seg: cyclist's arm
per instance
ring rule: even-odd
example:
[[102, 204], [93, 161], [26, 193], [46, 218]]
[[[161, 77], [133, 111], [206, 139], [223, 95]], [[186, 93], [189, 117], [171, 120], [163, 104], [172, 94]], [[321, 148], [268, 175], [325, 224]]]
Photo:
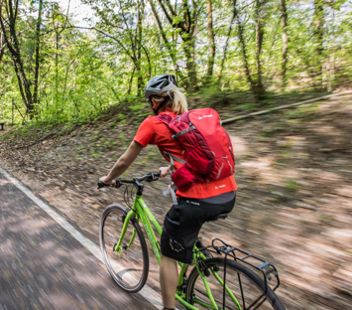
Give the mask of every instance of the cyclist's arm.
[[119, 158], [111, 169], [108, 175], [102, 180], [106, 183], [109, 183], [119, 176], [131, 165], [138, 155], [142, 149], [143, 147], [142, 145], [134, 141], [132, 141], [128, 148], [120, 158]]

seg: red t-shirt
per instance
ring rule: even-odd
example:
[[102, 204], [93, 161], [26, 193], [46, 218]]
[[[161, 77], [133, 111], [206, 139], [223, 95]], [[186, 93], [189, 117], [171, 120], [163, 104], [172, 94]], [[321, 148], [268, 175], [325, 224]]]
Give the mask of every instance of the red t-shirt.
[[[179, 158], [184, 159], [184, 151], [178, 142], [171, 137], [171, 133], [168, 127], [156, 116], [149, 116], [140, 125], [133, 140], [143, 146], [147, 146], [149, 144], [157, 145], [161, 153], [165, 151]], [[232, 176], [219, 180], [211, 181], [204, 183], [194, 183], [186, 190], [178, 190], [176, 195], [184, 197], [201, 199], [215, 196], [237, 190], [237, 185], [233, 176]], [[176, 113], [166, 111], [159, 114], [167, 114], [175, 117]], [[181, 164], [175, 161], [175, 169], [179, 168]]]

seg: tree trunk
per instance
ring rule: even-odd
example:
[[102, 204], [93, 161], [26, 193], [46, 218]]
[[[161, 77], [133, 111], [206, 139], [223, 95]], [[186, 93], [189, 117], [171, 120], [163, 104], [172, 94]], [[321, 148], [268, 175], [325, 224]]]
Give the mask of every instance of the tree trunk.
[[264, 32], [263, 17], [263, 4], [262, 0], [256, 0], [255, 7], [255, 12], [256, 34], [256, 51], [255, 55], [256, 67], [257, 70], [256, 75], [255, 88], [256, 88], [255, 92], [258, 99], [262, 99], [265, 94], [265, 90], [262, 79], [262, 67], [261, 58], [263, 43]]
[[323, 88], [323, 62], [324, 46], [323, 48], [324, 40], [324, 25], [325, 21], [324, 10], [324, 4], [322, 0], [314, 0], [314, 18], [313, 16], [314, 33], [316, 48], [315, 47], [316, 55], [316, 61], [314, 64], [315, 70], [315, 86], [318, 88]]
[[282, 91], [286, 89], [287, 83], [287, 78], [286, 73], [287, 73], [288, 51], [288, 34], [287, 30], [288, 26], [288, 16], [287, 11], [286, 0], [281, 0], [280, 5], [281, 15], [282, 37], [282, 53], [281, 74], [281, 87]]
[[146, 55], [148, 65], [147, 70], [148, 74], [147, 77], [148, 81], [151, 77], [152, 73], [152, 67], [149, 51], [144, 47], [146, 46], [142, 45], [142, 49], [144, 50], [145, 57]]
[[60, 34], [58, 30], [56, 28], [55, 33], [55, 102], [56, 106], [58, 104], [59, 90], [59, 52]]
[[62, 90], [61, 97], [62, 102], [64, 103], [66, 96], [67, 89], [68, 77], [70, 68], [73, 64], [75, 61], [75, 59], [73, 59], [69, 61], [66, 66], [65, 71]]
[[5, 45], [4, 35], [2, 31], [0, 33], [0, 64], [4, 55], [6, 44]]
[[141, 70], [141, 60], [142, 40], [142, 32], [143, 30], [142, 25], [142, 21], [144, 13], [144, 4], [142, 0], [139, 0], [137, 6], [137, 21], [138, 19], [136, 30], [136, 38], [137, 52], [136, 56], [137, 56], [136, 62], [137, 68], [136, 66], [137, 74], [137, 95], [141, 95], [143, 91], [143, 84], [144, 86], [143, 78], [143, 74]]
[[237, 14], [236, 4], [237, 0], [234, 0], [233, 3], [233, 12], [232, 16], [228, 30], [225, 44], [223, 52], [223, 56], [221, 60], [220, 68], [220, 72], [218, 81], [218, 85], [221, 86], [221, 84], [223, 76], [223, 72], [226, 59], [227, 55], [228, 47], [231, 34], [233, 29], [233, 25], [236, 18]]
[[34, 85], [33, 98], [33, 102], [34, 104], [38, 102], [38, 89], [39, 79], [40, 59], [40, 39], [41, 31], [40, 29], [42, 21], [43, 1], [44, 0], [39, 0], [38, 15], [36, 26], [36, 31], [35, 42], [36, 46], [35, 51], [35, 68]]
[[129, 95], [131, 94], [133, 81], [134, 76], [136, 69], [136, 67], [134, 66], [130, 77], [128, 85], [128, 89], [127, 94]]
[[332, 36], [331, 34], [332, 40], [329, 49], [329, 63], [328, 78], [327, 89], [330, 93], [334, 88], [335, 80], [336, 60], [336, 52], [338, 44], [337, 44], [336, 40], [337, 36], [336, 31], [336, 26], [335, 22], [336, 18], [336, 12], [334, 8], [331, 24], [332, 24]]
[[[183, 0], [180, 5], [179, 16], [177, 11], [171, 4], [169, 0], [157, 0], [166, 18], [170, 24], [177, 32], [180, 36], [183, 42], [183, 46], [182, 46], [186, 59], [186, 65], [188, 76], [186, 83], [188, 88], [192, 91], [198, 88], [198, 84], [196, 64], [195, 59], [195, 39], [194, 34], [197, 22], [198, 15], [199, 13], [199, 9], [196, 1], [192, 1], [192, 5], [188, 5], [188, 0]], [[148, 1], [152, 3], [152, 0]]]
[[206, 0], [207, 4], [207, 20], [208, 40], [209, 47], [208, 64], [207, 71], [206, 82], [210, 82], [213, 76], [214, 63], [216, 51], [215, 38], [213, 26], [213, 13], [212, 0]]
[[183, 42], [183, 48], [186, 58], [186, 66], [188, 74], [187, 84], [187, 88], [192, 91], [193, 91], [198, 88], [197, 87], [197, 73], [195, 59], [194, 60], [195, 54], [194, 56], [195, 50], [195, 43], [193, 38], [188, 36], [185, 36]]
[[169, 41], [166, 35], [166, 33], [164, 29], [154, 3], [152, 0], [148, 0], [149, 3], [158, 26], [160, 33], [167, 48], [169, 52], [169, 55], [172, 61], [176, 74], [182, 78], [182, 75], [179, 67], [177, 63], [176, 54], [175, 50], [171, 43]]
[[[255, 97], [256, 100], [258, 100], [254, 81], [252, 77], [251, 71], [249, 66], [249, 62], [247, 52], [247, 48], [244, 36], [244, 28], [242, 23], [238, 14], [236, 12], [236, 18], [238, 29], [238, 37], [240, 44], [242, 59], [245, 71], [246, 78], [249, 85], [251, 91]], [[236, 10], [237, 12], [237, 7]]]

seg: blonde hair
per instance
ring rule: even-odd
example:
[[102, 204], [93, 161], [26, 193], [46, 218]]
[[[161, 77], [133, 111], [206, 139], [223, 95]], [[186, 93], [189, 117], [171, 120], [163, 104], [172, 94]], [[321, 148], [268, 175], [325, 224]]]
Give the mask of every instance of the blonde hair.
[[188, 105], [186, 97], [184, 94], [179, 88], [175, 87], [175, 89], [171, 90], [173, 93], [173, 101], [171, 107], [172, 111], [176, 113], [177, 114], [181, 114], [187, 111], [188, 111]]
[[187, 111], [188, 111], [188, 105], [186, 97], [182, 91], [177, 87], [176, 86], [161, 96], [153, 96], [153, 100], [160, 104], [164, 103], [166, 99], [167, 102], [161, 111], [166, 109], [164, 108], [171, 108], [172, 111], [177, 114], [181, 114]]

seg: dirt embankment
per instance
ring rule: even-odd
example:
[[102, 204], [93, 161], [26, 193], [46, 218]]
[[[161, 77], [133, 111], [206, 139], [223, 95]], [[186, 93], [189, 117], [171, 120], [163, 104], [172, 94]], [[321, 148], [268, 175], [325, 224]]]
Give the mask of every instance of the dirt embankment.
[[[352, 303], [352, 269], [351, 265], [352, 245], [352, 186], [350, 182], [352, 175], [352, 116], [351, 95], [341, 95], [332, 99], [232, 124], [227, 126], [233, 138], [237, 160], [236, 178], [240, 186], [236, 208], [229, 218], [219, 223], [206, 224], [204, 234], [208, 239], [218, 235], [233, 244], [243, 247], [276, 263], [282, 279], [282, 287], [279, 291], [289, 309], [347, 309]], [[136, 128], [126, 120], [121, 123], [112, 118], [92, 125], [83, 126], [64, 136], [51, 136], [44, 140], [39, 139], [48, 133], [38, 133], [37, 144], [31, 145], [34, 137], [1, 142], [0, 155], [1, 164], [55, 207], [94, 241], [98, 243], [98, 226], [100, 213], [105, 205], [121, 199], [121, 193], [113, 190], [97, 191], [95, 185], [99, 176], [104, 175], [132, 139]], [[151, 147], [146, 149], [125, 175], [132, 176], [155, 170], [163, 164], [159, 152]], [[161, 220], [170, 204], [169, 198], [162, 196], [161, 190], [167, 186], [165, 181], [152, 184], [145, 192], [146, 200]]]

